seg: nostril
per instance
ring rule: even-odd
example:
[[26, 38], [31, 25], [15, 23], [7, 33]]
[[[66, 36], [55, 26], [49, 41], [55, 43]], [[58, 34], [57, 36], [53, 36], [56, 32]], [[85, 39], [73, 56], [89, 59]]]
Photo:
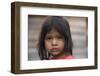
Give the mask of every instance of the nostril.
[[53, 46], [57, 46], [57, 44], [52, 44]]

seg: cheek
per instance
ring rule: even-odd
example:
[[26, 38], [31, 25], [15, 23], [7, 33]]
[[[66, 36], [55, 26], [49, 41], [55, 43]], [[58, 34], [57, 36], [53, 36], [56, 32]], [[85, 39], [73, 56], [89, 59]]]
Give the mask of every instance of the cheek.
[[45, 41], [45, 47], [46, 49], [50, 49], [51, 47], [50, 43], [49, 43]]
[[64, 45], [65, 45], [63, 41], [59, 43], [60, 48], [64, 49]]

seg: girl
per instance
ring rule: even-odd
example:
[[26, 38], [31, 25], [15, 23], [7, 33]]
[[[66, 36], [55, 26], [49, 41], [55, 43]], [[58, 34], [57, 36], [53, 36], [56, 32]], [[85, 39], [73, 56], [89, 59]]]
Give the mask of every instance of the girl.
[[50, 18], [49, 16], [43, 24], [43, 27], [42, 27], [39, 39], [38, 48], [39, 55], [41, 60], [45, 60], [58, 59], [73, 59], [74, 57], [72, 55], [72, 49], [73, 45], [71, 36], [69, 24], [66, 20], [59, 16], [51, 16]]

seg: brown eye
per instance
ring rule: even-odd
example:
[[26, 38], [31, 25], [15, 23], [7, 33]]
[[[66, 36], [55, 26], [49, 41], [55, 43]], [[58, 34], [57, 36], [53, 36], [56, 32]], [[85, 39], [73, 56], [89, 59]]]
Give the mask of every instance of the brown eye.
[[59, 39], [63, 39], [63, 37], [61, 36], [56, 37]]
[[51, 37], [46, 37], [46, 40], [51, 40], [53, 38]]
[[46, 38], [49, 40], [52, 38], [50, 37]]

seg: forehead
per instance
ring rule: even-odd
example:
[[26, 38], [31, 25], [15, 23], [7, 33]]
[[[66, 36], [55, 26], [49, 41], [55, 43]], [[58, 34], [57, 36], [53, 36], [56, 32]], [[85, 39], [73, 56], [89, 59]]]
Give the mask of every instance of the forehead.
[[46, 34], [49, 35], [60, 35], [60, 34], [57, 30], [53, 29], [51, 31]]

